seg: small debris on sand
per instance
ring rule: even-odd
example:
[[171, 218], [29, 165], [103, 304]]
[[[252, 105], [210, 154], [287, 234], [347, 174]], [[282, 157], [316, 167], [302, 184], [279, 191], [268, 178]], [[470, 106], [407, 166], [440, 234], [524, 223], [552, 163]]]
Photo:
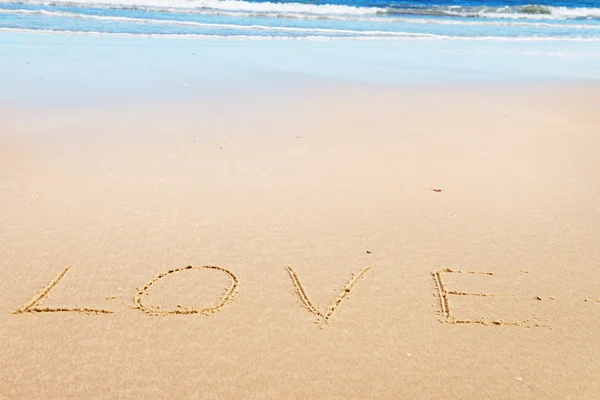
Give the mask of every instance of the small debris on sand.
[[442, 192], [442, 190], [437, 188], [432, 188], [431, 191], [436, 192]]

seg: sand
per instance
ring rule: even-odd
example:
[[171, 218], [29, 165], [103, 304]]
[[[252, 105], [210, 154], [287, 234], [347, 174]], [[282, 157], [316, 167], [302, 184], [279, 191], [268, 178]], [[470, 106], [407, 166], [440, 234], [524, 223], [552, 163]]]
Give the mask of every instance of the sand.
[[202, 101], [151, 108], [4, 109], [0, 120], [0, 399], [153, 398], [258, 399], [389, 398], [592, 399], [600, 392], [600, 245], [600, 112], [600, 86], [566, 83], [562, 84], [501, 87], [383, 89], [374, 86], [300, 91], [280, 98], [243, 96], [210, 104]]

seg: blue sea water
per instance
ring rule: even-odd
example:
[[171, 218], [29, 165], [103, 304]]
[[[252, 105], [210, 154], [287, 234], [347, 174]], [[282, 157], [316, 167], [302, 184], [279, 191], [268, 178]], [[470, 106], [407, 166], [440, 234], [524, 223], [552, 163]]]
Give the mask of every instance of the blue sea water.
[[269, 2], [254, 0], [9, 0], [0, 2], [0, 30], [20, 30], [90, 32], [102, 34], [192, 36], [201, 37], [302, 38], [396, 38], [449, 39], [556, 40], [600, 40], [600, 0], [538, 0], [535, 4], [528, 0], [310, 0], [306, 1], [286, 0]]

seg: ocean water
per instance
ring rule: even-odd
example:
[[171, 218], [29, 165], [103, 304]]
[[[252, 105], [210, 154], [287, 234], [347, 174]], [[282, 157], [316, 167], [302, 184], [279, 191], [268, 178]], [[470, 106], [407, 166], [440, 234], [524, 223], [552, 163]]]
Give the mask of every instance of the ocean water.
[[4, 0], [0, 2], [0, 29], [5, 31], [82, 32], [101, 34], [214, 37], [271, 38], [433, 39], [544, 40], [600, 41], [600, 0], [542, 0], [532, 4], [530, 0], [286, 0], [279, 1], [237, 0]]
[[298, 86], [336, 82], [365, 82], [386, 84], [468, 82], [577, 81], [600, 81], [600, 0], [541, 0], [534, 4], [526, 0], [306, 0], [263, 1], [250, 0], [0, 0], [0, 104], [82, 104], [88, 102], [137, 102], [149, 99], [172, 101], [244, 91], [279, 90], [285, 85]]

